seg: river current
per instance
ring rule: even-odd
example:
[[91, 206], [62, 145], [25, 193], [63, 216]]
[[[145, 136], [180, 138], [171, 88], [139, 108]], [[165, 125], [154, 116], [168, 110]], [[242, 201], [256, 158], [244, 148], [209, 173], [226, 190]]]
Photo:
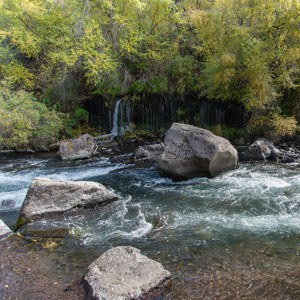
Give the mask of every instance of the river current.
[[[56, 248], [40, 251], [50, 251], [56, 262], [55, 269], [64, 269], [64, 274], [73, 274], [69, 277], [82, 276], [88, 265], [102, 253], [113, 246], [130, 245], [141, 249], [142, 253], [162, 263], [173, 275], [173, 285], [161, 298], [167, 300], [186, 299], [300, 299], [300, 166], [257, 163], [240, 165], [239, 169], [228, 172], [213, 179], [199, 178], [182, 182], [174, 182], [167, 178], [162, 178], [155, 169], [138, 169], [131, 165], [114, 164], [103, 158], [97, 158], [85, 161], [63, 162], [50, 156], [25, 155], [27, 156], [3, 155], [0, 158], [0, 216], [9, 226], [13, 227], [28, 188], [33, 178], [40, 177], [68, 180], [87, 180], [100, 182], [120, 195], [122, 199], [99, 210], [90, 210], [83, 214], [76, 214], [67, 218], [53, 220], [49, 222], [41, 221], [40, 226], [62, 227], [67, 226], [72, 228], [72, 235]], [[34, 300], [34, 287], [30, 293]]]

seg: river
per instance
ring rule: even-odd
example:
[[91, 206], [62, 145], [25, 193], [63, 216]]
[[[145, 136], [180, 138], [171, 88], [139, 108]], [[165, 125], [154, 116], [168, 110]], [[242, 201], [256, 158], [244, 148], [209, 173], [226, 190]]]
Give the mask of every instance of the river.
[[[14, 225], [21, 205], [32, 179], [36, 177], [69, 180], [87, 180], [100, 182], [122, 196], [122, 199], [100, 210], [90, 210], [85, 213], [47, 222], [41, 222], [40, 226], [60, 227], [65, 226], [71, 227], [73, 234], [55, 249], [45, 249], [40, 251], [50, 251], [56, 263], [53, 271], [60, 269], [64, 271], [66, 283], [70, 273], [70, 279], [82, 276], [88, 265], [102, 253], [113, 246], [130, 245], [141, 249], [142, 253], [162, 263], [173, 275], [173, 283], [170, 289], [162, 296], [162, 300], [193, 299], [300, 299], [300, 174], [298, 165], [283, 165], [264, 163], [241, 164], [239, 169], [228, 172], [213, 179], [199, 178], [182, 182], [174, 182], [169, 179], [160, 177], [157, 171], [152, 169], [137, 169], [131, 165], [114, 164], [103, 158], [95, 158], [90, 160], [73, 162], [63, 162], [49, 155], [27, 155], [3, 154], [0, 158], [0, 216], [10, 227]], [[31, 299], [35, 299], [35, 289], [31, 287]]]

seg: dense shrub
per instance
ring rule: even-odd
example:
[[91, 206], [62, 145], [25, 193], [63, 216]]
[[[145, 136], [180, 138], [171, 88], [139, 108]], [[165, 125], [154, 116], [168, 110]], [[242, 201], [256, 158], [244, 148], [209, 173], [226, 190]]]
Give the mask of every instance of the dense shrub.
[[62, 123], [56, 111], [48, 109], [45, 105], [37, 101], [32, 94], [22, 90], [15, 92], [3, 88], [0, 91], [0, 148], [15, 149], [21, 149], [28, 148], [35, 139], [44, 139], [50, 142], [54, 141], [58, 136]]
[[287, 135], [291, 135], [295, 134], [298, 128], [296, 119], [293, 117], [289, 117], [283, 116], [277, 113], [273, 112], [265, 115], [253, 116], [250, 121], [247, 127], [248, 132], [249, 136], [253, 138], [264, 137], [274, 138], [283, 136]]

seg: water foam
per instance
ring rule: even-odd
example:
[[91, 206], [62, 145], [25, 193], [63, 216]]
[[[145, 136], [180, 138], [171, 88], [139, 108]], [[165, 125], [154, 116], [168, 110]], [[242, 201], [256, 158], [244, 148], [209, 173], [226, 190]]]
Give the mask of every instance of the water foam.
[[153, 227], [152, 223], [148, 222], [140, 204], [131, 204], [131, 196], [126, 199], [119, 201], [110, 206], [107, 211], [101, 214], [97, 219], [97, 223], [83, 224], [81, 229], [84, 233], [81, 238], [84, 245], [88, 245], [102, 243], [117, 239], [122, 239], [131, 240], [143, 237], [152, 231]]
[[[0, 172], [0, 203], [4, 200], [13, 200], [18, 208], [21, 206], [27, 191], [33, 179], [37, 177], [45, 177], [58, 180], [87, 180], [91, 178], [104, 175], [116, 170], [124, 168], [126, 166], [122, 164], [112, 164], [108, 163], [107, 159], [103, 159], [90, 162], [88, 161], [84, 164], [77, 166], [73, 166], [73, 167], [61, 165], [58, 162], [58, 167], [54, 168], [53, 166], [47, 166], [47, 161], [36, 160], [24, 161], [23, 166], [20, 171], [10, 172]], [[17, 164], [21, 164], [19, 160]]]
[[287, 214], [267, 215], [251, 216], [240, 214], [235, 214], [227, 215], [219, 213], [196, 213], [182, 214], [176, 213], [170, 227], [183, 230], [189, 228], [201, 228], [204, 230], [224, 232], [224, 230], [235, 231], [240, 231], [264, 234], [286, 232], [298, 232], [300, 229], [300, 214]]

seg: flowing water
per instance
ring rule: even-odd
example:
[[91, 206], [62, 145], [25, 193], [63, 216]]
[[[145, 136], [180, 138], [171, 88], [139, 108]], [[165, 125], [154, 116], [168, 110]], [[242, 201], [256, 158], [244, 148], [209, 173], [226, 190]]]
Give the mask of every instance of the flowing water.
[[119, 108], [120, 104], [123, 99], [120, 99], [116, 101], [113, 117], [113, 126], [111, 132], [112, 135], [113, 133], [113, 136], [118, 136], [119, 134], [119, 121], [118, 123], [119, 119]]
[[[122, 199], [99, 210], [89, 210], [84, 214], [76, 214], [66, 218], [53, 220], [49, 222], [41, 221], [39, 226], [61, 227], [66, 226], [71, 227], [73, 234], [55, 249], [39, 251], [49, 253], [54, 262], [53, 273], [59, 272], [64, 275], [67, 282], [83, 275], [85, 270], [92, 260], [111, 247], [121, 245], [130, 245], [141, 249], [144, 254], [162, 263], [173, 275], [172, 287], [163, 295], [162, 299], [300, 299], [300, 174], [298, 165], [254, 164], [241, 164], [239, 169], [228, 172], [213, 179], [199, 178], [182, 182], [174, 182], [166, 178], [161, 178], [156, 170], [137, 169], [133, 166], [113, 164], [106, 160], [97, 158], [92, 160], [65, 163], [50, 157], [46, 158], [30, 155], [26, 157], [1, 156], [0, 165], [0, 217], [12, 227], [32, 178], [40, 176], [56, 179], [81, 180], [90, 180], [100, 182], [121, 195]], [[35, 291], [32, 287], [31, 293], [33, 300]]]

